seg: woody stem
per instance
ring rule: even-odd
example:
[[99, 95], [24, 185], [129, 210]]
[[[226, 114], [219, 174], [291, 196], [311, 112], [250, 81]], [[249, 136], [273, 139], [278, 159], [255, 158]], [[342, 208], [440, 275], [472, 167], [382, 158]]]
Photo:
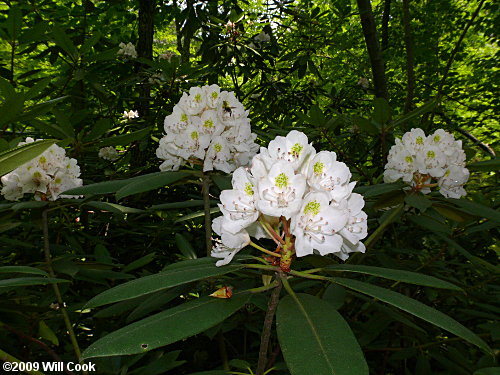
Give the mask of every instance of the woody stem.
[[212, 235], [211, 227], [210, 206], [210, 196], [209, 192], [210, 184], [210, 177], [208, 172], [203, 172], [202, 177], [202, 190], [204, 210], [205, 229], [205, 233], [206, 251], [207, 256], [211, 256], [212, 244], [212, 239], [211, 241]]
[[277, 286], [273, 290], [270, 297], [262, 331], [258, 362], [256, 371], [255, 375], [264, 375], [265, 369], [267, 362], [267, 356], [269, 343], [271, 332], [272, 325], [279, 300], [280, 293], [282, 288], [281, 278], [277, 272], [276, 276]]
[[[60, 310], [62, 314], [65, 325], [69, 335], [72, 346], [79, 362], [81, 362], [81, 352], [67, 311], [59, 288], [57, 283], [52, 283], [52, 285], [58, 304]], [[50, 277], [55, 279], [55, 273], [52, 266], [52, 261], [50, 251], [49, 237], [48, 226], [48, 210], [44, 210], [42, 213], [43, 233], [44, 245], [44, 250], [45, 258]]]

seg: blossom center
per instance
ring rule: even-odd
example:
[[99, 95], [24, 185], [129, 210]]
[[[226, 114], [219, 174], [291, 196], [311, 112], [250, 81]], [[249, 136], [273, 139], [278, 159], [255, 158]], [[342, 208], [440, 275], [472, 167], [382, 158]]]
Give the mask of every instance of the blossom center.
[[217, 142], [214, 146], [214, 150], [217, 152], [220, 152], [222, 149], [222, 145], [218, 143]]
[[324, 169], [324, 163], [320, 162], [316, 162], [313, 167], [313, 170], [316, 175], [321, 175]]
[[427, 157], [432, 159], [436, 157], [434, 156], [436, 156], [434, 151], [431, 150], [427, 152]]
[[406, 162], [410, 164], [411, 163], [413, 163], [413, 158], [410, 156], [406, 156], [405, 159]]
[[321, 207], [320, 203], [315, 200], [306, 204], [305, 208], [304, 209], [304, 214], [308, 214], [317, 215], [319, 212]]
[[250, 196], [254, 195], [253, 185], [251, 183], [247, 183], [245, 184], [245, 188], [244, 190], [246, 194]]
[[187, 114], [183, 113], [182, 113], [181, 117], [181, 121], [183, 122], [187, 122], [188, 121], [188, 117]]
[[421, 145], [423, 144], [423, 138], [420, 136], [419, 135], [416, 139], [416, 144]]
[[304, 147], [301, 144], [297, 143], [290, 149], [291, 154], [295, 157], [298, 158]]
[[439, 135], [435, 135], [433, 139], [435, 143], [438, 143], [440, 141], [441, 137]]
[[198, 103], [200, 103], [202, 98], [201, 95], [202, 94], [196, 94], [194, 99], [196, 99], [194, 100]]
[[288, 177], [285, 173], [281, 173], [276, 177], [275, 182], [275, 186], [281, 189], [286, 188], [288, 187], [288, 183], [289, 181]]
[[206, 128], [213, 128], [213, 121], [210, 119], [209, 119], [205, 121], [203, 125]]
[[198, 132], [197, 131], [193, 131], [191, 134], [191, 138], [194, 140], [198, 140], [199, 136]]

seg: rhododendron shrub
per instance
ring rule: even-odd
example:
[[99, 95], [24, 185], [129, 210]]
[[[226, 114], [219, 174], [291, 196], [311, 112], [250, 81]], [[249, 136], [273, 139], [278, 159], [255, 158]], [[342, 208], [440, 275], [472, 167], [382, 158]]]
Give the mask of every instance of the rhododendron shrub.
[[219, 170], [228, 173], [233, 171], [240, 166], [246, 166], [258, 149], [258, 145], [254, 142], [257, 136], [252, 133], [248, 113], [232, 92], [222, 91], [218, 85], [192, 87], [188, 93], [184, 93], [179, 102], [174, 106], [172, 114], [168, 115], [164, 121], [164, 128], [166, 135], [162, 137], [156, 152], [157, 157], [165, 161], [159, 166], [162, 171], [177, 170], [185, 163], [199, 163], [203, 165], [203, 171]]
[[400, 179], [407, 183], [415, 190], [426, 194], [430, 193], [432, 187], [439, 187], [439, 193], [448, 198], [459, 198], [467, 194], [463, 186], [469, 178], [469, 172], [465, 165], [466, 155], [462, 148], [462, 142], [455, 140], [453, 135], [440, 128], [427, 137], [422, 129], [416, 128], [403, 135], [402, 139], [396, 139], [396, 144], [390, 149], [384, 175], [384, 182], [394, 182]]
[[217, 262], [218, 266], [229, 263], [236, 253], [249, 244], [253, 244], [250, 237], [272, 239], [278, 247], [273, 255], [279, 259], [283, 270], [289, 270], [291, 261], [294, 255], [300, 257], [317, 252], [321, 255], [333, 254], [343, 260], [347, 259], [352, 252], [365, 252], [365, 246], [359, 241], [367, 236], [367, 215], [363, 211], [364, 201], [362, 195], [352, 192], [356, 182], [351, 182], [351, 173], [346, 164], [337, 160], [336, 152], [324, 151], [317, 153], [305, 134], [294, 130], [285, 137], [279, 136], [270, 142], [267, 148], [262, 147], [259, 152], [253, 159], [250, 168], [240, 167], [234, 172], [232, 182], [233, 189], [221, 191], [219, 208], [224, 215], [214, 220], [213, 229], [221, 238], [214, 247], [212, 256], [223, 259]]

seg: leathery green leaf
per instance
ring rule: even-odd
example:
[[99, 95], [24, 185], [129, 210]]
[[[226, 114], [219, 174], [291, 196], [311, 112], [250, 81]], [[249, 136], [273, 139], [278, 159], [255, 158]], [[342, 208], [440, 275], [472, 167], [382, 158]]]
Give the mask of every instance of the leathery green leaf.
[[191, 301], [185, 303], [126, 326], [103, 337], [92, 344], [83, 352], [82, 357], [86, 359], [90, 358], [143, 353], [175, 342], [202, 332], [220, 323], [237, 311], [248, 301], [250, 295], [235, 295], [230, 299], [220, 299], [209, 297], [205, 297]]
[[452, 333], [487, 352], [491, 354], [491, 350], [483, 340], [467, 328], [452, 318], [414, 299], [405, 296], [399, 293], [383, 288], [356, 280], [343, 278], [332, 278], [333, 282], [351, 289], [368, 295], [398, 308]]
[[325, 267], [325, 271], [342, 271], [359, 273], [371, 275], [397, 281], [413, 284], [445, 289], [456, 290], [458, 291], [463, 290], [459, 287], [450, 283], [431, 276], [409, 271], [362, 265], [340, 264], [342, 265], [332, 265]]
[[187, 283], [199, 280], [204, 278], [218, 276], [241, 269], [244, 266], [240, 264], [231, 264], [224, 267], [215, 267], [215, 258], [208, 261], [204, 258], [198, 259], [185, 262], [176, 263], [159, 273], [130, 281], [107, 290], [91, 299], [85, 306], [87, 308], [93, 308], [107, 304], [122, 301]]
[[284, 297], [279, 303], [276, 316], [278, 337], [285, 360], [292, 375], [303, 375], [307, 374], [322, 375], [368, 375], [369, 370], [360, 347], [349, 326], [338, 312], [329, 303], [311, 295], [298, 293], [296, 300], [290, 296]]

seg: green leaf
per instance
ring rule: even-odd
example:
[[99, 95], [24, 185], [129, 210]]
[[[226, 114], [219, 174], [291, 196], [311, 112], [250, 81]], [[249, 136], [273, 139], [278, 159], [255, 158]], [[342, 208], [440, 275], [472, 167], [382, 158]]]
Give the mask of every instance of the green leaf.
[[423, 228], [431, 231], [435, 233], [442, 233], [451, 234], [452, 232], [451, 228], [435, 219], [428, 216], [421, 215], [419, 216], [409, 216], [408, 219], [415, 224]]
[[2, 77], [0, 77], [0, 91], [5, 99], [8, 99], [16, 94], [14, 87], [11, 85], [9, 81]]
[[139, 213], [144, 213], [145, 211], [140, 209], [124, 206], [118, 204], [106, 202], [95, 201], [85, 202], [85, 206], [89, 206], [100, 210], [107, 211], [114, 213], [120, 214]]
[[116, 196], [118, 200], [131, 195], [148, 191], [157, 189], [182, 179], [190, 175], [189, 173], [183, 172], [158, 172], [150, 174], [141, 176], [136, 180], [125, 186], [117, 191]]
[[98, 138], [110, 130], [113, 125], [113, 124], [110, 119], [106, 118], [102, 118], [96, 121], [96, 122], [88, 134], [86, 134], [83, 138], [84, 141], [90, 141], [94, 140]]
[[414, 272], [403, 270], [361, 265], [341, 264], [339, 265], [332, 265], [324, 267], [324, 270], [353, 272], [371, 275], [401, 282], [438, 288], [462, 291], [460, 287], [443, 280], [430, 276]]
[[[175, 202], [156, 205], [151, 206], [148, 210], [163, 210], [181, 208], [187, 208], [194, 207], [203, 206], [204, 203], [203, 200], [187, 200], [189, 201], [179, 202]], [[213, 203], [218, 203], [214, 199]]]
[[143, 267], [153, 261], [156, 255], [157, 254], [153, 252], [153, 253], [148, 254], [132, 262], [123, 268], [123, 272], [129, 272], [136, 269]]
[[69, 282], [69, 280], [57, 278], [35, 277], [25, 277], [23, 278], [18, 278], [6, 279], [0, 280], [0, 287], [10, 287], [25, 286], [40, 285], [44, 285], [58, 283], [64, 283]]
[[376, 135], [379, 133], [379, 129], [372, 121], [356, 115], [355, 114], [352, 118], [353, 123], [358, 126], [361, 130], [367, 133], [372, 135]]
[[487, 367], [489, 368], [484, 368], [477, 370], [472, 374], [474, 375], [500, 375], [500, 367]]
[[463, 199], [453, 199], [449, 198], [447, 201], [451, 202], [461, 208], [468, 213], [477, 216], [482, 217], [496, 221], [500, 223], [500, 213], [499, 211], [483, 205], [478, 203]]
[[339, 278], [332, 278], [333, 282], [351, 289], [378, 299], [383, 302], [387, 303], [422, 319], [452, 333], [477, 346], [486, 352], [491, 353], [491, 350], [485, 342], [471, 331], [455, 320], [448, 316], [418, 301], [395, 292], [373, 285], [351, 279]]
[[452, 206], [433, 202], [432, 207], [442, 216], [454, 221], [459, 222], [463, 222], [469, 220], [473, 218], [473, 216], [467, 213]]
[[0, 177], [10, 172], [20, 166], [30, 161], [40, 155], [53, 144], [57, 141], [56, 140], [51, 139], [47, 140], [37, 141], [20, 146], [14, 148], [0, 153]]
[[176, 232], [175, 237], [175, 238], [177, 246], [185, 258], [190, 259], [196, 259], [197, 257], [196, 253], [193, 247], [190, 243], [182, 234]]
[[379, 97], [378, 97], [374, 99], [374, 110], [372, 116], [373, 120], [377, 122], [378, 124], [383, 125], [390, 121], [391, 117], [391, 113], [392, 111], [390, 106], [386, 99]]
[[10, 208], [14, 211], [17, 211], [27, 209], [38, 209], [47, 206], [48, 202], [46, 201], [27, 201], [23, 202], [16, 203]]
[[249, 295], [233, 295], [232, 299], [218, 299], [210, 297], [206, 297], [190, 301], [175, 307], [126, 326], [105, 336], [89, 346], [82, 354], [82, 358], [86, 359], [90, 358], [143, 353], [181, 340], [204, 331], [220, 323], [233, 314], [248, 302]]
[[34, 267], [24, 266], [1, 266], [0, 269], [0, 273], [16, 273], [31, 274], [35, 274], [45, 276], [49, 275], [44, 271], [40, 269]]
[[22, 27], [22, 13], [20, 8], [16, 5], [10, 7], [7, 20], [5, 20], [4, 26], [10, 38], [9, 42], [13, 42], [17, 40], [21, 31]]
[[357, 341], [348, 325], [342, 317], [329, 303], [308, 294], [297, 294], [295, 299], [290, 296], [284, 297], [279, 303], [277, 311], [276, 320], [278, 337], [285, 360], [292, 375], [303, 375], [307, 374], [324, 375], [368, 375], [369, 371], [365, 359]]
[[417, 208], [422, 212], [423, 212], [427, 209], [432, 206], [432, 202], [422, 194], [410, 194], [405, 197], [405, 202], [411, 206]]
[[[178, 223], [184, 221], [189, 220], [200, 217], [204, 216], [204, 211], [199, 211], [194, 213], [186, 215], [185, 215], [175, 221], [175, 223]], [[210, 213], [211, 215], [215, 213], [220, 212], [220, 208], [218, 207], [214, 207], [210, 209]]]
[[467, 164], [467, 168], [470, 170], [491, 171], [496, 171], [500, 169], [500, 158], [493, 158], [493, 159], [481, 161], [469, 164]]
[[60, 48], [64, 50], [73, 61], [76, 61], [78, 57], [78, 51], [77, 49], [71, 40], [68, 35], [67, 30], [64, 30], [56, 24], [54, 25], [52, 33], [55, 42]]
[[86, 308], [93, 308], [107, 304], [121, 301], [133, 298], [165, 289], [195, 281], [209, 277], [219, 276], [228, 273], [236, 271], [244, 267], [240, 264], [232, 264], [222, 267], [215, 267], [215, 259], [206, 260], [206, 258], [200, 258], [195, 261], [185, 261], [191, 263], [180, 262], [168, 267], [162, 272], [130, 281], [107, 290], [91, 299], [86, 305]]
[[59, 341], [56, 335], [52, 329], [43, 321], [39, 321], [39, 327], [38, 334], [39, 336], [57, 346], [59, 345]]
[[451, 239], [439, 233], [435, 234], [441, 239], [446, 242], [458, 251], [458, 252], [472, 263], [489, 271], [493, 273], [500, 274], [500, 266], [493, 265], [486, 261], [478, 257], [473, 255], [457, 243]]
[[14, 122], [18, 120], [17, 117], [24, 107], [24, 103], [25, 99], [24, 95], [19, 93], [15, 93], [10, 97], [3, 102], [0, 106], [0, 127], [11, 122]]
[[401, 183], [382, 183], [384, 184], [379, 184], [367, 186], [359, 186], [354, 189], [354, 191], [362, 195], [366, 198], [372, 197], [376, 196], [395, 191], [401, 190], [405, 185]]
[[73, 195], [94, 195], [103, 194], [114, 193], [123, 187], [143, 176], [138, 176], [132, 178], [120, 180], [100, 182], [93, 184], [83, 186], [68, 190], [64, 192], [64, 194]]
[[125, 146], [135, 141], [145, 138], [149, 134], [151, 129], [149, 127], [137, 131], [125, 134], [114, 136], [100, 140], [97, 147], [112, 146], [121, 145]]
[[390, 128], [394, 128], [402, 124], [420, 116], [434, 109], [438, 102], [436, 99], [432, 99], [432, 100], [416, 109], [395, 120], [390, 124]]

